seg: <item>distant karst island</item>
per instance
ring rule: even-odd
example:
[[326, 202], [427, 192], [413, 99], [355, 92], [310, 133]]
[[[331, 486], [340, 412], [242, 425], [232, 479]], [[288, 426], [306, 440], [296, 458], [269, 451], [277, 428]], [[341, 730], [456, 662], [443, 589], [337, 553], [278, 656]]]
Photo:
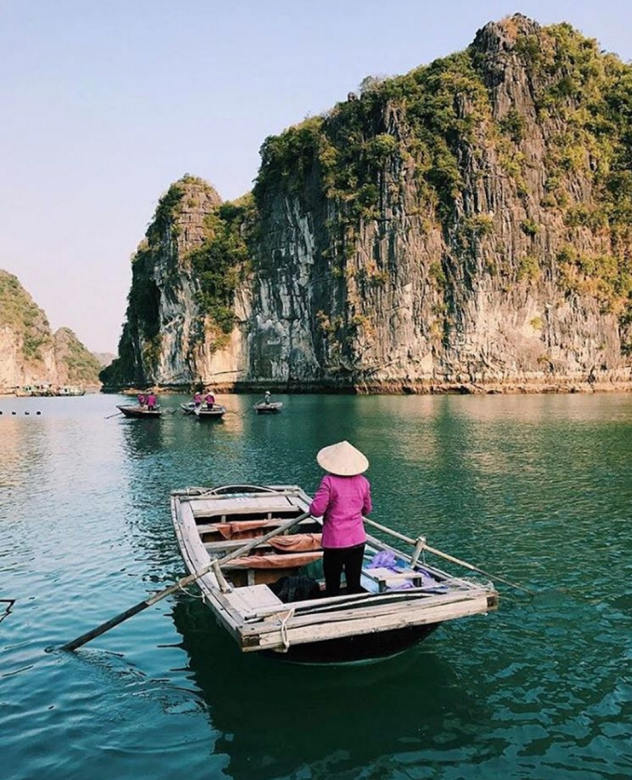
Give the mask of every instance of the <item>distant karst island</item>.
[[354, 392], [484, 392], [613, 389], [629, 387], [632, 349], [632, 68], [566, 23], [543, 27], [519, 14], [484, 26], [467, 49], [395, 78], [366, 78], [359, 93], [263, 142], [260, 169], [252, 193], [228, 203], [205, 181], [187, 174], [168, 189], [132, 261], [133, 278], [118, 357], [100, 376], [108, 388], [152, 385], [182, 389], [202, 382], [235, 389], [266, 386], [290, 390], [329, 389]]
[[104, 364], [81, 343], [71, 329], [63, 327], [53, 333], [46, 316], [15, 276], [0, 268], [0, 393], [12, 393], [31, 386], [49, 386], [51, 394], [58, 387], [75, 387], [99, 389], [101, 385], [98, 375]]

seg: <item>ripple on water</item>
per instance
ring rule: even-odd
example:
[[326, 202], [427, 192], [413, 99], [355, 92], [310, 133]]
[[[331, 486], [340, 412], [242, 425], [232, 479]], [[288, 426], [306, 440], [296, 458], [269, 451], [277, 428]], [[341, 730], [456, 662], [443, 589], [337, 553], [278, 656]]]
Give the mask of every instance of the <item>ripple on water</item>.
[[[0, 693], [3, 769], [11, 780], [131, 777], [256, 780], [338, 778], [465, 780], [499, 778], [605, 780], [632, 776], [629, 734], [632, 720], [630, 559], [632, 398], [363, 398], [315, 396], [287, 397], [283, 416], [267, 421], [252, 415], [248, 396], [229, 397], [229, 406], [242, 414], [224, 426], [204, 427], [174, 415], [149, 426], [102, 419], [112, 413], [116, 398], [96, 396], [50, 404], [37, 426], [18, 419], [1, 421], [0, 458], [5, 466], [0, 501], [2, 597], [17, 598], [13, 613], [0, 624]], [[155, 592], [183, 572], [169, 517], [168, 495], [175, 486], [224, 482], [294, 482], [312, 491], [321, 474], [312, 457], [319, 447], [346, 437], [369, 454], [376, 517], [412, 536], [425, 534], [429, 543], [539, 592], [532, 600], [499, 585], [502, 596], [499, 612], [446, 625], [418, 649], [370, 668], [313, 670], [241, 655], [202, 604], [181, 594], [119, 626], [73, 656], [42, 651], [68, 640]], [[164, 399], [176, 409], [179, 398]]]

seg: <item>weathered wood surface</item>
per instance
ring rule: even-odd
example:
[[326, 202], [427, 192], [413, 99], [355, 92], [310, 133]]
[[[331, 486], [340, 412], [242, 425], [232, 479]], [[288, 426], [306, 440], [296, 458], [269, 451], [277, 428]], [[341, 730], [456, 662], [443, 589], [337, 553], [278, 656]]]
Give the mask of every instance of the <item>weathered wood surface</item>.
[[[369, 618], [360, 618], [352, 612], [322, 621], [317, 626], [311, 621], [298, 626], [296, 618], [290, 616], [285, 623], [286, 638], [290, 645], [294, 645], [371, 633], [378, 631], [390, 631], [412, 626], [429, 625], [449, 620], [488, 612], [487, 597], [479, 599], [471, 599], [463, 603], [439, 604], [420, 611], [412, 610], [393, 612], [389, 614], [373, 615]], [[283, 649], [286, 645], [280, 624], [272, 627], [266, 632], [251, 630], [251, 636], [242, 630], [242, 647], [244, 651], [267, 649]], [[259, 640], [257, 645], [252, 644], [255, 637]]]
[[242, 514], [286, 510], [291, 509], [296, 510], [296, 505], [291, 502], [289, 496], [276, 496], [268, 494], [262, 494], [254, 497], [224, 497], [216, 499], [207, 499], [201, 498], [195, 501], [194, 513], [196, 517], [216, 516], [226, 514]]
[[281, 611], [285, 606], [281, 600], [265, 585], [256, 585], [254, 586], [244, 587], [235, 589], [225, 597], [227, 601], [243, 614], [244, 611], [255, 610], [262, 608], [273, 608]]
[[[288, 644], [303, 644], [415, 626], [431, 625], [455, 618], [484, 613], [496, 607], [497, 595], [490, 587], [456, 578], [423, 562], [423, 569], [438, 580], [438, 585], [377, 593], [347, 594], [337, 597], [325, 597], [301, 602], [283, 603], [264, 585], [235, 587], [228, 593], [221, 593], [216, 577], [210, 572], [199, 579], [198, 583], [204, 597], [222, 622], [238, 641], [244, 651], [287, 648]], [[202, 543], [200, 531], [215, 531], [214, 523], [206, 523], [196, 526], [196, 517], [220, 514], [227, 521], [240, 514], [266, 514], [266, 505], [281, 500], [286, 511], [296, 511], [298, 505], [308, 506], [309, 498], [296, 488], [290, 488], [281, 496], [259, 494], [255, 496], [222, 497], [220, 509], [215, 496], [187, 497], [179, 503], [180, 522], [176, 524], [176, 531], [187, 549], [186, 559], [190, 568], [198, 566], [209, 559], [209, 554], [231, 551], [218, 560], [230, 567], [229, 559], [245, 554], [239, 539]], [[369, 535], [368, 545], [375, 550], [389, 550], [410, 564], [411, 556]], [[252, 550], [266, 544], [267, 539], [283, 526], [278, 526], [272, 532], [250, 540], [247, 546]], [[412, 572], [388, 573], [387, 579], [421, 578], [421, 573]], [[417, 541], [395, 532], [394, 536], [414, 546]], [[436, 592], [443, 581], [451, 590], [447, 593]], [[391, 531], [376, 523], [380, 530]], [[370, 577], [370, 569], [362, 572]]]

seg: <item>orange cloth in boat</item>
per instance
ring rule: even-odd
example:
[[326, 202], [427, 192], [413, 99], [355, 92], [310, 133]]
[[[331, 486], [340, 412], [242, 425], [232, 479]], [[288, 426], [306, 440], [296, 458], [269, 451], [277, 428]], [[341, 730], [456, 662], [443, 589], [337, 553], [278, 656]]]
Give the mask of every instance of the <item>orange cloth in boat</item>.
[[279, 521], [257, 520], [252, 521], [241, 521], [218, 523], [214, 524], [218, 532], [226, 539], [241, 539], [254, 538], [260, 535], [255, 531], [277, 525]]
[[255, 569], [293, 568], [305, 565], [321, 558], [323, 554], [320, 550], [319, 552], [287, 553], [283, 554], [261, 555], [253, 555], [236, 558], [226, 564], [226, 568]]
[[305, 534], [296, 534], [284, 536], [279, 536], [271, 538], [268, 543], [273, 547], [281, 551], [296, 552], [320, 550], [322, 546], [321, 544], [322, 534], [318, 533], [309, 533]]

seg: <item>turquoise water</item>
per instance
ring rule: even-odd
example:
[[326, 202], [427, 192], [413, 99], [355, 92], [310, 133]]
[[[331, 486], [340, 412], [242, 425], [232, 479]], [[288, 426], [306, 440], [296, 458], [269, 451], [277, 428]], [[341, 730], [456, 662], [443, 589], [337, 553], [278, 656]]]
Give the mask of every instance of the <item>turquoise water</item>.
[[[284, 396], [285, 411], [276, 418], [254, 415], [251, 396], [221, 398], [232, 411], [221, 423], [204, 423], [176, 414], [150, 421], [110, 418], [119, 397], [94, 395], [80, 398], [0, 399], [0, 599], [16, 599], [12, 611], [0, 623], [0, 776], [3, 780], [168, 779], [304, 780], [516, 778], [594, 780], [632, 777], [632, 396], [382, 397]], [[184, 572], [172, 531], [168, 498], [173, 487], [241, 482], [294, 482], [313, 492], [321, 473], [313, 459], [318, 448], [347, 437], [370, 457], [376, 518], [410, 535], [426, 534], [428, 543], [537, 591], [533, 600], [502, 586], [499, 612], [446, 624], [418, 648], [374, 666], [321, 668], [293, 666], [255, 656], [242, 656], [191, 591], [165, 600], [73, 654], [43, 652], [47, 646], [63, 643], [174, 581]], [[162, 399], [173, 411], [183, 398]]]

